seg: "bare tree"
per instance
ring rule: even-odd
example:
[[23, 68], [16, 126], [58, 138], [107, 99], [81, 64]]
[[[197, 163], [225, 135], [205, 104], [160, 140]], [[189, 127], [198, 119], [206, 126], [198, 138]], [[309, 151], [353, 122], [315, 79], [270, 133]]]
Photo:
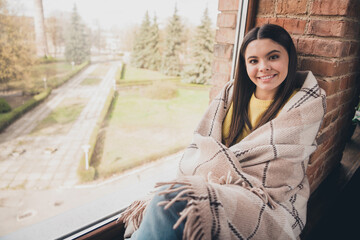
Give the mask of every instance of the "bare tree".
[[44, 19], [43, 7], [42, 0], [34, 0], [35, 11], [34, 18], [34, 23], [36, 40], [37, 54], [38, 56], [45, 57], [49, 56], [47, 43]]
[[[64, 46], [65, 40], [63, 34], [63, 27], [62, 29], [63, 24], [61, 23], [61, 19], [59, 19], [56, 17], [51, 17], [47, 19], [46, 24], [46, 28], [48, 35], [50, 38], [51, 43], [49, 47], [50, 51], [49, 53], [53, 54], [54, 57], [57, 57], [59, 50], [59, 49], [63, 44]], [[51, 47], [52, 45], [52, 49]]]

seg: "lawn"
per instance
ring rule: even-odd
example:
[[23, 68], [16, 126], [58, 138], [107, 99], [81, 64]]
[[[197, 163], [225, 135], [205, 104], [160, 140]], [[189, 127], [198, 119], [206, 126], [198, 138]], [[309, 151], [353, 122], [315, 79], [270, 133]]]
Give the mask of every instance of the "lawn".
[[32, 130], [31, 134], [38, 135], [66, 134], [70, 130], [71, 125], [78, 117], [86, 104], [88, 99], [82, 98], [66, 98], [44, 119]]
[[10, 89], [16, 89], [23, 90], [28, 93], [32, 94], [41, 92], [45, 87], [44, 81], [46, 78], [46, 87], [54, 88], [60, 85], [69, 79], [73, 74], [79, 70], [84, 67], [84, 64], [73, 66], [67, 62], [54, 62], [52, 63], [43, 63], [31, 66], [29, 70], [29, 74], [25, 80], [21, 81], [12, 82], [8, 84]]
[[120, 79], [120, 73], [121, 69], [119, 67], [117, 74], [116, 73], [117, 79], [117, 84], [123, 85], [134, 84], [150, 84], [155, 81], [180, 81], [180, 77], [168, 76], [161, 73], [157, 71], [154, 71], [146, 69], [142, 69], [133, 67], [126, 65], [124, 77], [124, 79]]
[[81, 85], [98, 85], [108, 72], [110, 68], [110, 65], [108, 64], [101, 64], [95, 68], [94, 71], [89, 74], [89, 77], [85, 78], [81, 83]]
[[153, 87], [142, 87], [142, 88], [120, 91], [112, 107], [111, 112], [108, 117], [106, 127], [100, 135], [99, 140], [103, 150], [98, 152], [92, 160], [92, 164], [97, 170], [97, 174], [99, 178], [107, 177], [125, 170], [176, 152], [184, 148], [190, 143], [193, 132], [208, 105], [208, 93], [207, 89], [178, 89], [176, 94], [171, 96], [167, 99], [154, 99], [152, 94], [147, 94], [148, 91], [154, 91]]

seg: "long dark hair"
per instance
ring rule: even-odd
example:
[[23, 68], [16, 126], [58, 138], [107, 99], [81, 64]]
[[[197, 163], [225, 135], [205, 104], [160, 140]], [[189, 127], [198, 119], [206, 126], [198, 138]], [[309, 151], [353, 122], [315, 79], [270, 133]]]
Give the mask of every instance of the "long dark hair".
[[[257, 128], [276, 117], [278, 113], [296, 88], [301, 87], [301, 83], [296, 81], [295, 77], [297, 65], [297, 53], [293, 42], [289, 34], [286, 30], [279, 26], [271, 24], [265, 24], [260, 27], [256, 27], [247, 33], [241, 45], [234, 85], [234, 93], [232, 98], [233, 106], [233, 113], [231, 122], [229, 135], [227, 139], [225, 139], [225, 145], [229, 147], [234, 144], [246, 125], [251, 131]], [[288, 54], [289, 58], [288, 72], [287, 76], [278, 89], [275, 95], [275, 99], [262, 116], [257, 126], [252, 126], [248, 116], [248, 105], [252, 95], [255, 90], [256, 86], [250, 79], [246, 71], [245, 58], [245, 52], [249, 43], [258, 39], [271, 39], [285, 48]]]

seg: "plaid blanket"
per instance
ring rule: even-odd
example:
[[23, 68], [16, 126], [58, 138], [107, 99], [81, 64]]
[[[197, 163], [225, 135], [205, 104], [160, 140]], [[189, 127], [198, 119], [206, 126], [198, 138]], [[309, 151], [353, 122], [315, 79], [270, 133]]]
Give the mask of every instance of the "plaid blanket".
[[[306, 175], [306, 171], [309, 157], [315, 150], [317, 145], [315, 139], [320, 127], [326, 108], [326, 101], [325, 92], [319, 87], [315, 78], [311, 72], [298, 72], [297, 77], [302, 78], [304, 83], [302, 87], [286, 104], [276, 118], [258, 128], [238, 143], [228, 148], [222, 144], [221, 137], [222, 123], [232, 100], [233, 82], [227, 83], [220, 94], [213, 100], [194, 134], [193, 141], [185, 151], [179, 165], [179, 175], [173, 182], [159, 183], [158, 186], [169, 184], [171, 186], [160, 194], [164, 194], [177, 190], [173, 188], [175, 184], [183, 185], [182, 189], [173, 200], [163, 204], [169, 206], [178, 199], [187, 200], [187, 205], [174, 227], [186, 219], [183, 239], [297, 239], [305, 225], [307, 201], [309, 196], [309, 185]], [[137, 225], [141, 222], [142, 211], [146, 207], [146, 202], [136, 201], [121, 218], [126, 221], [133, 220]]]

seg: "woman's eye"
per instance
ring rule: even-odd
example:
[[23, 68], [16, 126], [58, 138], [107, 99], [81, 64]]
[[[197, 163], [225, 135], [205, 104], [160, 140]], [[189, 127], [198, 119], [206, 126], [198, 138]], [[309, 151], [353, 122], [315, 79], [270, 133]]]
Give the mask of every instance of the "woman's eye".
[[254, 64], [257, 63], [257, 60], [253, 59], [249, 61], [250, 64]]
[[280, 57], [277, 55], [273, 55], [268, 58], [271, 60], [278, 59]]

